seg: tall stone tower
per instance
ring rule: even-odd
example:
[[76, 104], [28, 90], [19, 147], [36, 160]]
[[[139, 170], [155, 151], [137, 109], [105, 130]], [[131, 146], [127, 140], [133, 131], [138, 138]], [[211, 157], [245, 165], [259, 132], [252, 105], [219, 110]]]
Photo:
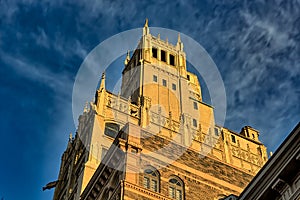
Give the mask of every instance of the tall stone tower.
[[238, 195], [267, 160], [267, 154], [265, 146], [258, 140], [259, 132], [249, 126], [243, 127], [240, 133], [236, 133], [226, 128], [215, 125], [213, 107], [203, 102], [200, 85], [196, 75], [188, 71], [186, 65], [186, 56], [179, 34], [177, 43], [174, 45], [150, 34], [147, 19], [138, 46], [131, 56], [128, 51], [122, 76], [121, 94], [116, 95], [106, 90], [105, 83], [105, 74], [103, 74], [100, 86], [95, 95], [95, 101], [90, 103], [79, 118], [79, 125], [75, 137], [70, 137], [67, 148], [62, 157], [61, 166], [53, 200], [78, 199], [171, 199], [222, 199], [225, 195], [234, 194]]

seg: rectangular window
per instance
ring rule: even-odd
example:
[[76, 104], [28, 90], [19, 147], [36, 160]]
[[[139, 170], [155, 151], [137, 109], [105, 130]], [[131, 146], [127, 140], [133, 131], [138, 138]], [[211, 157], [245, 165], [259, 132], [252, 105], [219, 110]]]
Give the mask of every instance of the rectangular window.
[[171, 55], [169, 57], [170, 65], [176, 66], [175, 65], [175, 59], [174, 55], [169, 54]]
[[182, 200], [182, 191], [177, 189], [176, 192], [176, 200]]
[[155, 180], [151, 180], [151, 190], [157, 192], [158, 191], [157, 188], [157, 181]]
[[153, 75], [153, 81], [156, 82], [157, 82], [157, 76], [155, 75]]
[[157, 58], [157, 49], [156, 48], [152, 48], [152, 57]]
[[215, 132], [215, 136], [219, 136], [219, 129], [218, 128], [214, 128]]
[[165, 86], [167, 86], [167, 82], [164, 78], [162, 81], [163, 86], [167, 87]]
[[198, 103], [197, 102], [193, 102], [193, 106], [195, 110], [198, 110]]
[[196, 127], [197, 127], [197, 120], [195, 119], [193, 119], [193, 126]]
[[119, 125], [114, 123], [106, 123], [105, 126], [104, 134], [106, 135], [115, 138], [119, 131]]
[[150, 179], [148, 177], [144, 177], [144, 183], [143, 181], [144, 187], [145, 188], [150, 189]]
[[175, 188], [171, 187], [169, 187], [169, 197], [174, 198], [175, 198]]
[[161, 61], [166, 62], [166, 52], [163, 50], [161, 50]]
[[176, 90], [176, 84], [173, 83], [172, 85], [172, 89], [175, 90]]
[[190, 75], [187, 75], [187, 79], [190, 80]]
[[236, 139], [234, 135], [231, 135], [231, 139], [233, 143], [236, 143]]

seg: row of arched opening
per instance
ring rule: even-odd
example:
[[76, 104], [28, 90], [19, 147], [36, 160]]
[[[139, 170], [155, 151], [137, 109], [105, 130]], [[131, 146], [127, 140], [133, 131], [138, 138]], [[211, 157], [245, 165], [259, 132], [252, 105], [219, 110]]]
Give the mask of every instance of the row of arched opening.
[[[144, 170], [143, 184], [144, 188], [146, 188], [152, 191], [156, 192], [160, 192], [160, 175], [158, 171], [154, 168], [152, 167], [150, 167]], [[184, 186], [183, 181], [177, 176], [173, 175], [171, 176], [170, 177], [168, 183], [168, 196], [171, 198], [178, 200], [183, 200], [184, 194]]]

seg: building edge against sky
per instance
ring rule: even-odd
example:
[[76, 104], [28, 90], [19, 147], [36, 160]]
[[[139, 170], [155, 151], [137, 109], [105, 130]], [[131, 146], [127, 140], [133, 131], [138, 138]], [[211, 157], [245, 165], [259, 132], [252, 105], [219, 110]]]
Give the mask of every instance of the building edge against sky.
[[239, 195], [267, 160], [267, 153], [266, 148], [259, 140], [259, 132], [248, 125], [243, 127], [240, 133], [236, 133], [226, 128], [215, 125], [213, 107], [203, 102], [200, 85], [196, 75], [186, 70], [186, 57], [180, 37], [175, 45], [161, 39], [159, 35], [156, 37], [150, 34], [147, 19], [138, 46], [131, 56], [127, 54], [125, 65], [122, 75], [122, 85], [120, 94], [114, 94], [106, 90], [105, 83], [105, 74], [103, 74], [101, 83], [95, 94], [95, 101], [90, 103], [79, 118], [79, 124], [75, 137], [70, 136], [67, 148], [62, 157], [59, 175], [55, 188], [54, 199], [92, 199], [147, 199], [219, 199], [231, 194]]
[[248, 185], [239, 197], [240, 200], [255, 199], [271, 199], [294, 200], [300, 200], [300, 121], [271, 157], [268, 161]]

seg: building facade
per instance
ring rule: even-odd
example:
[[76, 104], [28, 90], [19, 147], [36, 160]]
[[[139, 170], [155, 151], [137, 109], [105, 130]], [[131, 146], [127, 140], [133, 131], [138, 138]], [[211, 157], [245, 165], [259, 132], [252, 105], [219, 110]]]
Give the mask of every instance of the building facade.
[[131, 55], [127, 54], [125, 65], [122, 75], [121, 94], [114, 94], [106, 90], [105, 83], [105, 74], [103, 74], [100, 85], [95, 95], [95, 101], [90, 103], [79, 118], [79, 124], [75, 137], [70, 137], [67, 148], [62, 157], [60, 172], [55, 190], [54, 200], [77, 199], [211, 199], [221, 199], [230, 194], [239, 195], [257, 172], [267, 160], [267, 153], [266, 148], [259, 140], [259, 132], [248, 125], [243, 127], [240, 133], [236, 133], [226, 128], [215, 124], [213, 107], [203, 102], [201, 88], [197, 76], [187, 70], [186, 57], [180, 37], [175, 45], [156, 37], [151, 34], [146, 20], [141, 38], [136, 49]]
[[277, 200], [300, 200], [300, 122], [289, 135], [267, 162], [246, 188], [239, 196], [239, 200], [245, 200], [249, 199], [264, 200], [272, 199]]

